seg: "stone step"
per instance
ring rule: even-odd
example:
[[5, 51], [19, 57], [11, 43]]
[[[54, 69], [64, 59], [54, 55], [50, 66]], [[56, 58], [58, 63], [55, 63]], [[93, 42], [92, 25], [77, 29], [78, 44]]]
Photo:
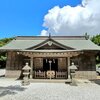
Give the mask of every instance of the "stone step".
[[30, 79], [29, 78], [30, 82], [35, 83], [71, 83], [71, 79], [50, 79], [52, 80], [48, 79]]

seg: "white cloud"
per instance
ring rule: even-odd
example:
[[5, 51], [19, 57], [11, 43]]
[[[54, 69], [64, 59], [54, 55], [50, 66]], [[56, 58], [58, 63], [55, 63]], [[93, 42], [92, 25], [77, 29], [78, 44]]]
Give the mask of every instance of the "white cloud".
[[[82, 3], [82, 5], [79, 5], [75, 7], [68, 6], [68, 5], [63, 7], [63, 8], [58, 7], [60, 6], [56, 6], [50, 10], [48, 12], [44, 17], [44, 21], [43, 26], [47, 28], [50, 33], [52, 33], [52, 35], [82, 35], [87, 32], [88, 33], [92, 35], [95, 34], [100, 33], [100, 27], [99, 29], [100, 23], [100, 0], [83, 0]], [[47, 34], [44, 30], [40, 33], [42, 33], [42, 35], [47, 35]]]
[[49, 34], [48, 33], [46, 30], [42, 30], [41, 32], [41, 36], [45, 36]]

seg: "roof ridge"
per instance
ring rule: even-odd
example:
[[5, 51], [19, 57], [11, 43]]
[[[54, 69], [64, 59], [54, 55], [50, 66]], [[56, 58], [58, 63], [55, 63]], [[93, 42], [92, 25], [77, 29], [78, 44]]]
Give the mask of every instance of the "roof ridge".
[[[47, 39], [49, 37], [47, 36], [18, 36], [14, 38], [19, 40], [21, 39], [22, 40], [26, 39], [24, 40], [31, 39]], [[49, 38], [56, 39], [86, 39], [86, 37], [84, 36], [53, 36]]]

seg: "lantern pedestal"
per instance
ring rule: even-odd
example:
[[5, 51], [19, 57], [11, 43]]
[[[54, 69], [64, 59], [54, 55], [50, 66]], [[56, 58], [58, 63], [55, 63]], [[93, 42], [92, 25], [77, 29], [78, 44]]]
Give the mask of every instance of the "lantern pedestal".
[[71, 73], [71, 81], [70, 85], [73, 86], [77, 86], [75, 78], [75, 73]]
[[77, 70], [77, 68], [74, 64], [73, 62], [72, 65], [69, 67], [70, 69], [71, 81], [72, 81], [70, 85], [75, 86], [77, 86], [75, 78], [76, 72], [75, 74], [75, 70]]
[[25, 85], [23, 86], [28, 85], [30, 84], [29, 77], [29, 72], [31, 69], [28, 65], [28, 63], [25, 63], [27, 64], [23, 67], [22, 71], [23, 69], [23, 76], [24, 76], [22, 81], [22, 85]]

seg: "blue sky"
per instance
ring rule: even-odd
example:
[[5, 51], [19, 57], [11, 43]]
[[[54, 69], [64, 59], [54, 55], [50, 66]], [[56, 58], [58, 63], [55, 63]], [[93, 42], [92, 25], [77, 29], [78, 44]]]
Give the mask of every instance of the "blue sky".
[[58, 6], [62, 7], [68, 5], [72, 6], [76, 6], [80, 4], [81, 4], [81, 0], [0, 0], [0, 38], [11, 37], [23, 35], [27, 36], [26, 35], [32, 36], [39, 35], [40, 35], [40, 32], [44, 29], [46, 28], [41, 25], [43, 25], [43, 21], [44, 17], [48, 12], [49, 9], [53, 8], [53, 7], [58, 5]]

